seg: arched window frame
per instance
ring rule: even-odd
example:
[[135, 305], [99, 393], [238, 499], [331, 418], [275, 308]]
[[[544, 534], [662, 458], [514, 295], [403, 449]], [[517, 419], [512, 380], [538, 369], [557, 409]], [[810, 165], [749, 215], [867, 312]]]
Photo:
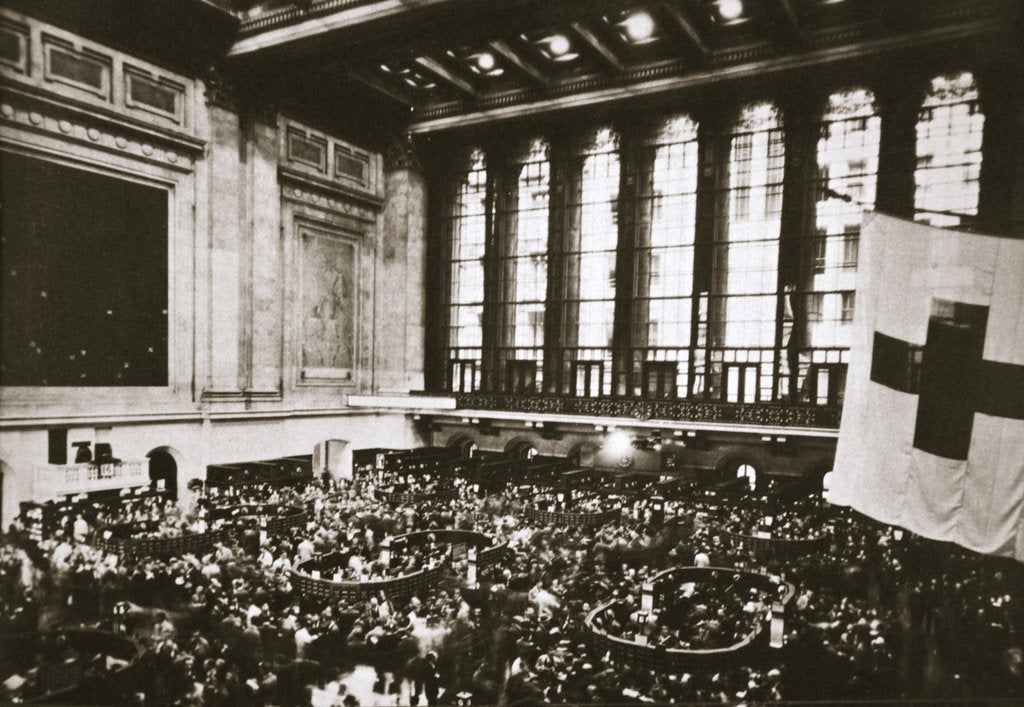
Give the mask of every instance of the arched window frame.
[[920, 109], [916, 126], [915, 219], [935, 226], [952, 227], [972, 225], [978, 211], [982, 157], [982, 141], [985, 117], [981, 109], [978, 83], [970, 71], [934, 76]]
[[708, 316], [707, 395], [727, 402], [746, 403], [773, 401], [775, 385], [779, 261], [785, 162], [785, 136], [781, 110], [769, 100], [744, 104], [724, 138], [727, 148], [722, 180], [718, 184], [716, 225], [713, 247], [713, 283]]
[[480, 389], [482, 374], [482, 352], [485, 338], [483, 321], [485, 293], [484, 261], [489, 221], [488, 175], [486, 159], [483, 150], [475, 149], [470, 152], [465, 166], [457, 175], [452, 188], [447, 228], [449, 240], [448, 263], [449, 280], [448, 301], [448, 328], [446, 342], [449, 390], [460, 392], [472, 392]]

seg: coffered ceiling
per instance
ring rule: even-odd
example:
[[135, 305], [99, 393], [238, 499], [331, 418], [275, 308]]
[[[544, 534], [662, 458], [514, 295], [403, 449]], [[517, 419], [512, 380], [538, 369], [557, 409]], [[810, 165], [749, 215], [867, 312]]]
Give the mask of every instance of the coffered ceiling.
[[236, 96], [256, 107], [298, 112], [308, 120], [371, 144], [387, 133], [426, 133], [569, 111], [584, 112], [674, 100], [680, 93], [707, 85], [756, 87], [768, 81], [789, 81], [796, 71], [837, 71], [853, 62], [870, 62], [879, 72], [900, 71], [909, 49], [919, 62], [983, 59], [1011, 72], [1022, 72], [1023, 0], [175, 0], [171, 3], [122, 0], [7, 0], [11, 5], [154, 62], [233, 87]]
[[354, 82], [400, 107], [415, 133], [677, 90], [701, 83], [844, 60], [848, 57], [882, 53], [917, 44], [954, 43], [1020, 26], [1020, 3], [1003, 0], [558, 0], [316, 0], [292, 3], [272, 0], [234, 8], [241, 20], [238, 36], [227, 56], [237, 66], [272, 66], [290, 76], [297, 65], [308, 78], [313, 72], [333, 76], [336, 82]]

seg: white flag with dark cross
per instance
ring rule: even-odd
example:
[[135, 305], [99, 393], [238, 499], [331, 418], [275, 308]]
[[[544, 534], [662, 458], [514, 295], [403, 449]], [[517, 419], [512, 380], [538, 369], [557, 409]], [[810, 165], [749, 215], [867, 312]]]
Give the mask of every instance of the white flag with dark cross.
[[851, 360], [830, 499], [886, 523], [901, 526], [926, 537], [953, 542], [983, 553], [1006, 555], [1024, 561], [1024, 240], [946, 230], [872, 213], [862, 228]]

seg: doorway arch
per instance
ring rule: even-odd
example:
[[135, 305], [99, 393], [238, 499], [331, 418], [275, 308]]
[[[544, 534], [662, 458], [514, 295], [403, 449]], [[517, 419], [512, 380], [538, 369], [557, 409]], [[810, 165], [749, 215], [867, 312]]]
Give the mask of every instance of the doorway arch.
[[472, 458], [478, 456], [479, 451], [479, 447], [475, 440], [467, 435], [458, 435], [449, 440], [446, 448], [458, 450], [458, 456], [462, 459]]
[[171, 500], [176, 502], [178, 498], [178, 465], [175, 452], [169, 447], [164, 446], [153, 449], [146, 455], [149, 460], [149, 475], [152, 488], [156, 488], [158, 481], [163, 480], [166, 493]]
[[756, 490], [761, 470], [759, 462], [755, 464], [755, 460], [746, 455], [741, 453], [725, 455], [716, 465], [713, 477], [714, 481], [727, 481], [740, 478], [746, 479], [752, 490]]
[[511, 440], [505, 447], [505, 453], [513, 459], [530, 462], [539, 453], [533, 442], [527, 439], [517, 437]]
[[755, 490], [757, 486], [758, 472], [756, 468], [751, 464], [747, 462], [742, 462], [737, 468], [735, 473], [737, 478], [746, 478], [749, 484], [750, 490]]

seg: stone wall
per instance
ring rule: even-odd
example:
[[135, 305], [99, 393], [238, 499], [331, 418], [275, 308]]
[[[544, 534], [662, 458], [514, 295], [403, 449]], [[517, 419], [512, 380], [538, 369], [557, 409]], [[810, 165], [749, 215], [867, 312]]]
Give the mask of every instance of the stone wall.
[[[19, 60], [1, 65], [0, 148], [34, 159], [58, 163], [164, 190], [168, 201], [168, 382], [166, 386], [17, 386], [0, 390], [0, 461], [3, 465], [3, 523], [10, 522], [19, 501], [31, 499], [34, 469], [49, 460], [49, 429], [67, 430], [68, 442], [104, 439], [121, 459], [142, 458], [153, 449], [169, 448], [178, 465], [179, 489], [213, 463], [310, 453], [324, 439], [347, 439], [352, 447], [407, 447], [419, 444], [404, 415], [381, 416], [348, 408], [348, 395], [422, 389], [423, 314], [424, 184], [412, 159], [398, 159], [385, 175], [382, 156], [269, 105], [243, 98], [217, 75], [185, 76], [21, 14], [0, 8], [6, 29], [16, 34]], [[48, 42], [63, 55], [61, 64], [48, 63], [41, 48]], [[148, 95], [154, 106], [139, 104]]]

